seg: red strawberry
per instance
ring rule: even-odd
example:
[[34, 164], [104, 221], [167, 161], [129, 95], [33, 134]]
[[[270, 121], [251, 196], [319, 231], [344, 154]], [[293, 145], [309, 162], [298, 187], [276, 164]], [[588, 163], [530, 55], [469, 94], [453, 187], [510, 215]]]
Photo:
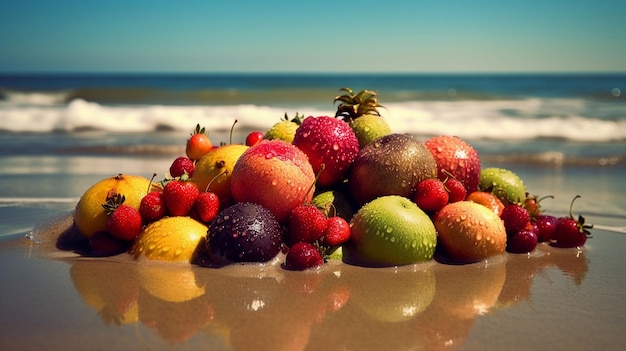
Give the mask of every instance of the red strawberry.
[[195, 202], [199, 195], [199, 190], [195, 183], [189, 180], [188, 175], [184, 175], [177, 179], [170, 180], [164, 187], [163, 192], [163, 197], [168, 213], [173, 216], [185, 216], [189, 214], [193, 207]]
[[327, 219], [327, 225], [324, 231], [322, 239], [322, 244], [330, 247], [337, 246], [341, 245], [345, 243], [350, 239], [351, 235], [351, 231], [349, 223], [343, 218], [338, 216], [334, 216]]
[[120, 240], [127, 241], [132, 241], [138, 236], [141, 231], [143, 223], [141, 216], [138, 210], [131, 206], [123, 204], [125, 200], [125, 195], [117, 194], [108, 201], [103, 206], [108, 215], [107, 222], [107, 229], [112, 236]]
[[445, 180], [444, 184], [449, 195], [448, 203], [452, 203], [465, 200], [467, 196], [467, 191], [462, 182], [461, 182], [455, 178], [451, 177]]
[[140, 203], [139, 212], [141, 216], [145, 223], [152, 222], [160, 219], [166, 215], [166, 209], [163, 198], [163, 195], [161, 191], [151, 191], [143, 197]]
[[252, 146], [260, 142], [265, 139], [265, 134], [259, 131], [251, 131], [247, 136], [245, 141], [245, 145], [248, 146]]
[[463, 183], [466, 189], [467, 194], [477, 190], [481, 168], [481, 162], [478, 153], [470, 144], [455, 136], [447, 136], [443, 135], [428, 139], [424, 143], [433, 156], [437, 164], [438, 178], [443, 181], [451, 175]]
[[202, 129], [198, 123], [194, 131], [191, 135], [190, 139], [187, 140], [186, 147], [186, 154], [192, 161], [197, 161], [210, 151], [213, 147], [212, 143], [205, 132], [205, 128], [203, 126]]
[[581, 215], [579, 215], [578, 220], [575, 219], [572, 210], [574, 201], [581, 196], [577, 194], [573, 199], [570, 205], [570, 213], [569, 217], [561, 217], [557, 219], [556, 226], [554, 232], [552, 245], [556, 247], [566, 248], [579, 247], [583, 246], [586, 242], [587, 238], [591, 237], [589, 230], [594, 226], [585, 224], [585, 218]]
[[426, 179], [418, 183], [415, 195], [414, 196], [414, 201], [420, 208], [426, 212], [433, 213], [438, 211], [446, 205], [449, 200], [449, 196], [443, 182], [435, 178], [430, 179]]
[[196, 215], [199, 219], [201, 221], [205, 223], [209, 223], [216, 217], [219, 212], [220, 203], [219, 198], [215, 193], [211, 192], [203, 192], [199, 194], [194, 205]]
[[505, 206], [500, 216], [504, 223], [505, 228], [507, 233], [510, 235], [519, 231], [525, 228], [529, 225], [530, 221], [530, 217], [528, 211], [523, 207], [514, 203], [509, 205]]
[[298, 242], [305, 242], [312, 243], [322, 237], [327, 226], [327, 219], [323, 212], [318, 208], [309, 204], [302, 204], [292, 209], [288, 222], [288, 234], [286, 240], [287, 245], [292, 245]]
[[324, 187], [334, 185], [347, 177], [350, 166], [356, 157], [359, 150], [359, 143], [357, 138], [349, 124], [339, 119], [327, 116], [315, 117], [310, 116], [304, 119], [298, 128], [294, 137], [293, 144], [305, 153], [308, 157], [313, 169], [316, 174], [322, 170], [322, 165], [326, 165], [321, 173], [317, 182], [318, 187]]
[[174, 178], [179, 177], [186, 173], [192, 178], [195, 168], [194, 161], [187, 157], [182, 156], [175, 159], [172, 163], [169, 169], [170, 175]]
[[290, 247], [285, 258], [285, 268], [293, 270], [303, 270], [319, 266], [323, 264], [323, 258], [317, 247], [310, 243], [304, 242], [299, 242]]

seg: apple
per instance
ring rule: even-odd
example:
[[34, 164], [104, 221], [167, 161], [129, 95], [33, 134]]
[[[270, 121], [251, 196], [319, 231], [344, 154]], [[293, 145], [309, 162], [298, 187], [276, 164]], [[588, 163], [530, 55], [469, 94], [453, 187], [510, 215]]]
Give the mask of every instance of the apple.
[[398, 195], [389, 195], [380, 197], [362, 206], [353, 217], [351, 221], [351, 245], [347, 245], [344, 255], [348, 260], [353, 260], [361, 265], [382, 266], [391, 266], [411, 264], [427, 261], [433, 257], [437, 242], [437, 234], [434, 226], [428, 215], [409, 199]]
[[495, 195], [502, 201], [504, 205], [513, 204], [522, 204], [526, 198], [526, 188], [520, 177], [512, 171], [508, 169], [493, 167], [482, 169], [480, 174], [480, 178], [478, 186], [479, 190], [493, 193]]

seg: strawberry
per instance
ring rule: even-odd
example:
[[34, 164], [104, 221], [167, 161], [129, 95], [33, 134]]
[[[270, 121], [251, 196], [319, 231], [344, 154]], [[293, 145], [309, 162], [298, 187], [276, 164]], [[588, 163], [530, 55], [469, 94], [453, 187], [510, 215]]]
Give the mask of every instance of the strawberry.
[[341, 245], [345, 243], [350, 240], [351, 235], [351, 231], [349, 223], [343, 218], [338, 216], [334, 216], [327, 219], [327, 224], [322, 237], [322, 244], [330, 247], [337, 246]]
[[176, 178], [168, 181], [163, 190], [163, 197], [168, 213], [173, 216], [185, 216], [189, 214], [193, 207], [195, 202], [199, 195], [199, 190], [195, 183], [193, 183], [185, 173], [180, 178]]
[[477, 151], [469, 144], [463, 140], [455, 136], [442, 135], [428, 139], [424, 143], [433, 156], [437, 164], [438, 178], [443, 181], [450, 175], [462, 182], [466, 189], [467, 194], [477, 190], [481, 169], [481, 162]]
[[206, 131], [203, 126], [202, 129], [198, 123], [194, 131], [191, 135], [190, 139], [187, 140], [186, 147], [186, 153], [187, 157], [194, 161], [198, 161], [213, 148], [212, 143], [205, 132]]
[[291, 121], [285, 112], [284, 118], [279, 122], [273, 125], [264, 135], [264, 139], [269, 140], [279, 139], [290, 143], [293, 141], [296, 131], [302, 122], [302, 117], [297, 112], [295, 117]]
[[298, 242], [289, 248], [285, 258], [285, 268], [292, 270], [304, 270], [322, 265], [323, 263], [323, 259], [321, 254], [317, 247], [310, 243], [304, 242]]
[[139, 212], [141, 216], [145, 223], [153, 222], [160, 219], [166, 215], [166, 208], [163, 197], [163, 193], [160, 191], [151, 191], [142, 198], [139, 208]]
[[194, 208], [197, 216], [201, 222], [206, 223], [210, 223], [217, 215], [219, 213], [220, 205], [219, 197], [213, 192], [205, 192], [200, 193], [194, 205]]
[[558, 218], [555, 226], [552, 245], [556, 247], [566, 248], [579, 247], [583, 246], [591, 235], [588, 229], [593, 228], [593, 225], [585, 224], [585, 218], [581, 215], [579, 215], [578, 220], [575, 219], [572, 210], [574, 201], [581, 196], [580, 195], [576, 195], [571, 202], [570, 207], [570, 212], [569, 217], [562, 217]]
[[286, 242], [288, 245], [292, 245], [298, 242], [305, 242], [312, 243], [322, 237], [328, 224], [327, 219], [323, 212], [318, 208], [309, 204], [302, 204], [292, 209], [288, 222], [288, 235]]
[[449, 196], [443, 182], [435, 178], [426, 179], [418, 183], [416, 191], [413, 200], [423, 211], [430, 213], [435, 213], [448, 204]]
[[138, 236], [141, 231], [143, 223], [141, 216], [138, 210], [131, 206], [123, 204], [125, 200], [125, 195], [117, 194], [110, 199], [103, 206], [108, 216], [107, 221], [107, 229], [111, 236], [124, 241], [132, 241]]
[[327, 187], [338, 183], [347, 177], [350, 166], [356, 157], [359, 150], [359, 143], [357, 138], [348, 123], [336, 118], [325, 116], [319, 117], [308, 117], [304, 119], [301, 125], [296, 131], [293, 142], [293, 144], [305, 153], [308, 157], [313, 170], [316, 174], [325, 166], [319, 177], [317, 184], [320, 187]]
[[448, 191], [449, 197], [448, 203], [452, 203], [465, 200], [467, 195], [467, 191], [464, 186], [463, 183], [455, 178], [451, 177], [444, 181], [445, 188]]
[[265, 136], [262, 132], [258, 131], [251, 131], [247, 136], [245, 140], [245, 145], [248, 146], [252, 146], [262, 141], [265, 137]]
[[187, 157], [182, 156], [175, 159], [172, 163], [169, 169], [170, 175], [174, 178], [179, 177], [186, 173], [192, 178], [195, 168], [194, 161]]
[[527, 210], [523, 207], [514, 203], [509, 205], [505, 206], [500, 216], [504, 223], [505, 228], [507, 233], [511, 235], [525, 228], [529, 225], [530, 221], [530, 216]]

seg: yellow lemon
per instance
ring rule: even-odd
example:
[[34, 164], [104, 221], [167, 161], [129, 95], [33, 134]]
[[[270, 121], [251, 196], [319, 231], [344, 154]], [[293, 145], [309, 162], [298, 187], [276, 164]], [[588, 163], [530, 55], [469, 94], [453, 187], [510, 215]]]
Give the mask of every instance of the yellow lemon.
[[139, 267], [138, 272], [140, 286], [149, 294], [161, 300], [169, 302], [181, 302], [188, 301], [205, 294], [205, 288], [196, 282], [196, 276], [191, 266], [171, 265], [151, 265], [147, 264]]
[[201, 191], [204, 191], [211, 182], [209, 190], [217, 195], [222, 205], [229, 204], [232, 200], [232, 196], [230, 187], [232, 172], [235, 164], [243, 152], [250, 147], [238, 144], [232, 144], [219, 147], [211, 151], [198, 161], [195, 168], [192, 179], [198, 186]]
[[129, 205], [138, 209], [142, 199], [152, 187], [157, 188], [156, 184], [151, 186], [150, 180], [142, 176], [134, 175], [119, 174], [100, 181], [91, 186], [82, 196], [77, 204], [74, 216], [74, 222], [80, 233], [87, 237], [91, 237], [95, 232], [107, 230], [107, 215], [102, 205], [106, 203], [108, 199], [117, 194], [121, 194], [125, 196], [125, 200], [124, 204]]
[[136, 260], [142, 257], [152, 260], [179, 262], [191, 262], [199, 250], [203, 249], [208, 228], [207, 226], [189, 217], [176, 216], [174, 217], [165, 217], [146, 226], [135, 240], [129, 252]]

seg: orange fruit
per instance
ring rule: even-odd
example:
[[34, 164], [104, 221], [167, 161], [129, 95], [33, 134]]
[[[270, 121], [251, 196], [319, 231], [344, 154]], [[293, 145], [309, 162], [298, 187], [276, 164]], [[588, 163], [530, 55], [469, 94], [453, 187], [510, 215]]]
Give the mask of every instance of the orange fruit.
[[232, 144], [215, 148], [199, 160], [196, 164], [192, 180], [198, 187], [201, 191], [205, 191], [210, 183], [208, 190], [216, 194], [220, 200], [220, 204], [224, 207], [232, 202], [231, 185], [231, 177], [234, 166], [242, 153], [250, 147], [238, 144]]
[[125, 196], [124, 204], [138, 209], [142, 198], [154, 187], [156, 189], [157, 185], [151, 184], [150, 180], [144, 177], [136, 175], [130, 175], [120, 174], [99, 181], [90, 187], [82, 196], [76, 206], [74, 217], [74, 222], [78, 231], [87, 237], [91, 237], [95, 233], [99, 231], [107, 231], [107, 215], [102, 205], [106, 203], [108, 199], [117, 194], [121, 194]]
[[500, 199], [495, 195], [493, 193], [480, 191], [474, 191], [467, 196], [466, 200], [480, 204], [490, 209], [499, 216], [500, 216], [504, 208], [504, 205]]

